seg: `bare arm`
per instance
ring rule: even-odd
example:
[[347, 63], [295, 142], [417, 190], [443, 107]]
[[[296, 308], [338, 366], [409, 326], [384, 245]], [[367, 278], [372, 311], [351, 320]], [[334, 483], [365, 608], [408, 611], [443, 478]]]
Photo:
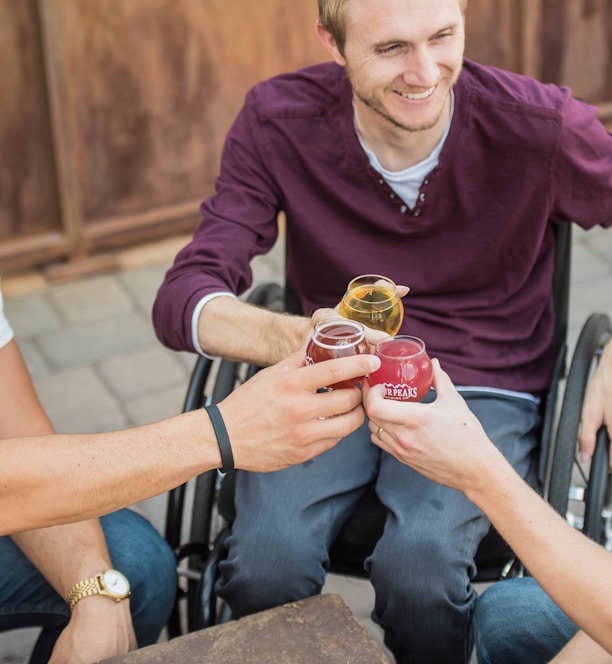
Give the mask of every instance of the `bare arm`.
[[[22, 518], [22, 508], [26, 507], [29, 499], [21, 482], [25, 478], [16, 472], [21, 464], [27, 473], [36, 465], [39, 477], [47, 472], [47, 465], [40, 465], [37, 454], [30, 455], [18, 442], [12, 445], [12, 459], [3, 459], [2, 468], [10, 474], [10, 478], [0, 480], [1, 493], [11, 497], [7, 504], [2, 503], [0, 520], [22, 524], [16, 528], [0, 528], [2, 533], [25, 529], [11, 538], [63, 598], [75, 583], [112, 566], [103, 533], [98, 519], [91, 519], [79, 523], [35, 530], [26, 530], [43, 524], [35, 519]], [[56, 644], [54, 658], [65, 661], [77, 652], [89, 661], [125, 652], [136, 645], [128, 602], [119, 603], [87, 601], [80, 604]], [[0, 349], [0, 438], [42, 435], [53, 433], [52, 425], [41, 407], [17, 344], [14, 340]], [[46, 500], [47, 504], [54, 502], [57, 483], [49, 484]], [[7, 441], [1, 440], [3, 451]]]
[[553, 660], [549, 664], [573, 664], [587, 662], [590, 664], [612, 664], [612, 655], [605, 650], [581, 630], [572, 639]]
[[[321, 320], [340, 317], [337, 308], [319, 308], [308, 318], [273, 312], [230, 297], [219, 296], [209, 301], [203, 308], [198, 322], [199, 340], [201, 347], [209, 354], [247, 362], [263, 366], [274, 364], [300, 348], [309, 337], [315, 324]], [[382, 331], [366, 328], [367, 341], [372, 345], [388, 335]], [[409, 287], [401, 286], [397, 288], [402, 296], [409, 291]]]
[[312, 324], [311, 319], [273, 312], [230, 297], [219, 296], [209, 301], [202, 309], [198, 322], [198, 337], [201, 347], [209, 354], [252, 363], [264, 366], [274, 364], [300, 348], [311, 329]]
[[[366, 389], [365, 402], [370, 421], [373, 442], [432, 480], [459, 490], [482, 509], [548, 594], [588, 635], [608, 651], [612, 653], [612, 606], [609, 600], [612, 593], [612, 560], [609, 553], [574, 529], [519, 477], [497, 449], [490, 442], [482, 428], [437, 362], [434, 360], [437, 398], [432, 404], [412, 404], [395, 402], [383, 399], [380, 388]], [[380, 425], [384, 430], [380, 439], [375, 435]]]
[[[32, 437], [2, 441], [2, 462], [0, 466], [0, 532], [4, 533], [87, 518], [112, 511], [169, 489], [200, 473], [220, 466], [220, 453], [208, 415], [200, 410], [134, 429], [100, 434]], [[321, 386], [367, 373], [379, 365], [378, 359], [370, 355], [339, 359], [311, 366], [304, 366], [303, 355], [299, 352], [288, 359], [258, 373], [219, 405], [232, 445], [236, 467], [259, 472], [271, 471], [304, 461], [326, 450], [363, 423], [364, 412], [361, 406], [361, 392], [356, 388], [323, 393], [315, 392]]]

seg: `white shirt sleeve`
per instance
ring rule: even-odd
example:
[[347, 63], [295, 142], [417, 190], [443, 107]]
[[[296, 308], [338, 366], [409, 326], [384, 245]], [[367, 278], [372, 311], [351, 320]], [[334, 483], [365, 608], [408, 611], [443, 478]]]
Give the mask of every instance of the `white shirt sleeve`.
[[14, 336], [13, 331], [4, 313], [2, 292], [0, 286], [0, 348], [4, 346], [10, 342]]
[[228, 292], [217, 292], [215, 293], [210, 293], [201, 299], [196, 306], [193, 313], [191, 322], [192, 342], [194, 347], [199, 354], [210, 359], [215, 359], [215, 357], [208, 354], [203, 351], [199, 343], [198, 334], [198, 320], [202, 309], [206, 303], [215, 298], [221, 296], [229, 296], [238, 299], [235, 294]]

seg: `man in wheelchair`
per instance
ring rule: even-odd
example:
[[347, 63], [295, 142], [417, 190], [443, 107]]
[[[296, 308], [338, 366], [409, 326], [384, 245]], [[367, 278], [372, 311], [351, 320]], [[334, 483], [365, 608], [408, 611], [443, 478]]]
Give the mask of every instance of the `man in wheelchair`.
[[[333, 61], [261, 82], [251, 90], [227, 137], [215, 194], [202, 204], [202, 221], [191, 243], [179, 253], [156, 298], [153, 317], [158, 337], [170, 347], [266, 365], [274, 364], [304, 343], [321, 308], [336, 306], [351, 278], [362, 273], [382, 274], [411, 287], [402, 331], [424, 338], [431, 355], [439, 359], [489, 437], [523, 478], [539, 445], [541, 402], [547, 392], [554, 364], [552, 275], [555, 253], [554, 227], [574, 220], [584, 228], [612, 225], [612, 138], [597, 119], [596, 110], [572, 98], [569, 91], [463, 59], [466, 0], [319, 0], [318, 35]], [[387, 511], [384, 531], [365, 566], [377, 594], [372, 618], [385, 629], [385, 641], [399, 662], [467, 663], [472, 649], [471, 619], [476, 601], [474, 554], [491, 525], [480, 509], [460, 493], [425, 478], [374, 445], [365, 426], [327, 452], [302, 465], [273, 474], [236, 473], [235, 518], [217, 590], [237, 617], [314, 594], [323, 588], [332, 542], [372, 484]], [[286, 274], [304, 316], [273, 313], [236, 299], [252, 284], [251, 258], [271, 250], [277, 238], [279, 212], [286, 217]]]

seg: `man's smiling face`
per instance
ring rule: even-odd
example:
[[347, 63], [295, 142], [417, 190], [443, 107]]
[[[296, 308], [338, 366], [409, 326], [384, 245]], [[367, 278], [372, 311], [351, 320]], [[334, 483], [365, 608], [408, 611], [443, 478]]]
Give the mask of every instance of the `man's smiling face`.
[[450, 90], [457, 80], [461, 70], [465, 45], [464, 17], [459, 0], [350, 0], [346, 13], [346, 39], [339, 63], [345, 64], [357, 103], [365, 106], [362, 119], [368, 122], [381, 122], [411, 133], [432, 129], [439, 123], [447, 106]]

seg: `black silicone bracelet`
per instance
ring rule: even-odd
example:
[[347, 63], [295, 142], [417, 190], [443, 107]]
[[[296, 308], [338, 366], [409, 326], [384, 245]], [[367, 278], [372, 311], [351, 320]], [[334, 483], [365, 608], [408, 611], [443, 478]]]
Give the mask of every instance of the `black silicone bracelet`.
[[213, 426], [220, 452], [221, 458], [221, 472], [226, 473], [234, 469], [234, 460], [230, 442], [226, 427], [220, 412], [217, 406], [213, 404], [205, 407]]

